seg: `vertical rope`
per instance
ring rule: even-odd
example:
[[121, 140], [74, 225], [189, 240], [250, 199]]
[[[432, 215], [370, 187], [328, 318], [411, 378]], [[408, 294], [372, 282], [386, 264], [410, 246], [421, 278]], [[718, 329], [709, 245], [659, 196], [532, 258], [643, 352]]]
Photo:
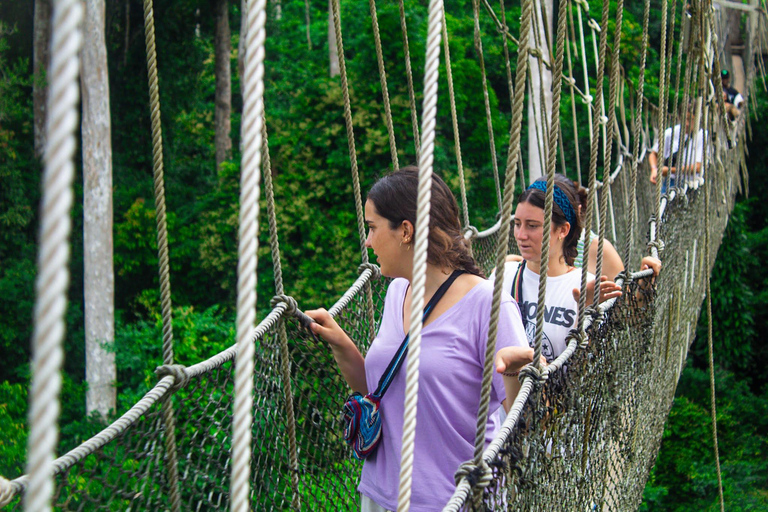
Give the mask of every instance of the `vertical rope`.
[[[661, 74], [659, 82], [660, 96], [660, 113], [658, 119], [659, 147], [659, 155], [663, 160], [665, 141], [666, 119], [667, 115], [669, 90], [668, 86], [669, 76], [669, 71], [671, 68], [671, 54], [673, 43], [669, 43], [669, 50], [667, 50], [667, 28], [668, 4], [667, 0], [662, 0], [661, 42], [660, 53], [660, 72]], [[657, 185], [654, 187], [655, 199], [654, 203], [655, 207], [654, 214], [651, 220], [652, 224], [658, 225], [661, 220], [661, 183], [662, 177], [657, 173]], [[674, 35], [674, 17], [676, 0], [673, 0], [671, 12], [673, 13], [671, 18], [669, 34], [671, 39]], [[657, 240], [649, 240], [649, 246], [651, 255], [655, 257], [659, 257], [657, 245], [651, 245]], [[668, 57], [666, 51], [670, 52]], [[629, 263], [627, 260], [626, 264], [628, 267]]]
[[[616, 10], [616, 21], [614, 33], [614, 42], [611, 67], [611, 73], [609, 89], [609, 93], [607, 129], [603, 132], [604, 142], [603, 189], [600, 199], [600, 214], [599, 237], [596, 264], [595, 305], [598, 301], [599, 281], [602, 271], [605, 232], [608, 221], [607, 209], [608, 201], [610, 196], [612, 149], [613, 140], [616, 123], [616, 109], [620, 62], [621, 31], [623, 22], [623, 0], [618, 0]], [[631, 195], [630, 222], [634, 222], [636, 203], [636, 176], [634, 176]], [[646, 11], [645, 36], [643, 44], [643, 52], [640, 82], [642, 88], [645, 60], [645, 55], [647, 43], [647, 13]]]
[[493, 368], [487, 363], [489, 352], [492, 356], [495, 352], [506, 256], [509, 239], [515, 181], [521, 150], [520, 146], [528, 66], [528, 56], [529, 42], [533, 12], [533, 0], [522, 0], [521, 21], [513, 101], [512, 102], [512, 118], [509, 143], [510, 150], [507, 157], [499, 233], [499, 239], [496, 248], [495, 273], [491, 312], [486, 349], [486, 363], [484, 367], [479, 410], [477, 417], [473, 464], [478, 468], [482, 462], [482, 455], [488, 411], [488, 405]]
[[[153, 147], [153, 171], [159, 270], [163, 332], [163, 364], [172, 365], [174, 360], [172, 314], [166, 208], [165, 199], [161, 112], [159, 98], [159, 86], [155, 37], [155, 26], [152, 0], [144, 0], [144, 21], [151, 123]], [[165, 433], [164, 437], [166, 465], [168, 475], [171, 510], [176, 512], [181, 510], [178, 475], [178, 464], [175, 433], [175, 421], [172, 394], [167, 394], [162, 400], [162, 410]]]
[[32, 375], [29, 412], [30, 431], [27, 446], [28, 459], [26, 469], [29, 481], [24, 500], [24, 511], [50, 511], [54, 487], [52, 464], [58, 438], [59, 395], [61, 387], [61, 369], [63, 361], [63, 341], [66, 328], [64, 318], [67, 300], [69, 248], [68, 240], [71, 229], [71, 208], [73, 200], [74, 152], [77, 145], [74, 134], [77, 127], [79, 91], [78, 87], [79, 53], [82, 41], [81, 22], [83, 14], [80, 2], [73, 0], [55, 0], [52, 7], [51, 55], [47, 104], [46, 143], [44, 154], [44, 169], [36, 284], [36, 298], [32, 344]]
[[420, 152], [420, 140], [418, 124], [418, 116], [416, 106], [415, 95], [412, 72], [406, 19], [404, 7], [404, 0], [398, 0], [398, 4], [399, 8], [401, 25], [407, 83], [408, 88], [412, 127], [416, 157], [418, 160]]
[[[713, 351], [713, 330], [712, 301], [710, 279], [710, 270], [712, 263], [711, 257], [710, 220], [710, 195], [713, 182], [705, 183], [704, 187], [705, 205], [705, 260], [707, 267], [705, 271], [706, 277], [707, 318], [708, 334], [708, 355], [710, 386], [713, 448], [715, 458], [720, 506], [721, 511], [724, 512], [724, 500], [717, 431], [716, 394], [714, 370]], [[705, 151], [703, 160], [705, 165], [707, 160], [707, 151]]]
[[406, 384], [400, 472], [399, 479], [398, 512], [407, 512], [410, 508], [414, 445], [419, 382], [419, 364], [421, 345], [422, 315], [425, 289], [430, 212], [438, 86], [441, 25], [443, 14], [443, 0], [430, 0], [428, 21], [422, 125], [421, 132], [423, 136], [421, 151], [419, 157], [419, 175], [412, 284], [413, 288], [409, 329], [410, 334], [409, 351], [406, 372]]
[[261, 155], [263, 114], [266, 0], [248, 0], [246, 12], [247, 18], [245, 68], [243, 78], [242, 149], [238, 256], [237, 343], [235, 370], [230, 497], [230, 507], [233, 512], [250, 510], [250, 479], [252, 444], [254, 349], [252, 334], [255, 322], [257, 255], [258, 242], [259, 174]]
[[502, 208], [501, 189], [496, 152], [495, 141], [490, 105], [483, 49], [479, 23], [479, 0], [473, 0], [474, 30], [474, 44], [478, 57], [480, 68], [487, 127], [489, 139], [489, 143], [494, 180], [496, 191], [497, 201], [499, 212]]
[[[578, 131], [578, 124], [576, 106], [575, 94], [574, 90], [575, 86], [575, 81], [573, 77], [572, 55], [571, 50], [570, 37], [566, 43], [568, 70], [568, 80], [571, 104], [571, 109], [573, 124], [575, 162], [577, 174], [577, 180], [580, 185], [582, 181]], [[569, 19], [572, 24], [572, 10], [568, 9]], [[575, 34], [571, 32], [571, 37], [575, 38]]]
[[[552, 214], [554, 194], [554, 180], [556, 168], [556, 153], [559, 134], [560, 116], [560, 104], [562, 84], [563, 52], [564, 54], [567, 0], [561, 0], [559, 7], [555, 63], [553, 73], [552, 107], [549, 137], [549, 147], [547, 157], [547, 186], [545, 197], [544, 218], [541, 262], [539, 280], [537, 318], [534, 352], [534, 363], [537, 369], [540, 370], [545, 307], [545, 298], [548, 270]], [[619, 25], [617, 30], [621, 30]]]
[[466, 188], [461, 151], [460, 135], [458, 125], [451, 65], [450, 52], [445, 14], [443, 11], [442, 24], [442, 36], [444, 48], [446, 75], [448, 85], [449, 99], [454, 139], [454, 145], [457, 163], [457, 167], [459, 176], [460, 194], [462, 205], [463, 228], [466, 229], [470, 226]]
[[378, 22], [376, 5], [375, 0], [369, 0], [369, 7], [371, 16], [378, 67], [382, 92], [383, 104], [385, 112], [385, 117], [389, 138], [391, 156], [394, 169], [399, 169], [397, 150], [389, 97], [386, 72], [383, 58], [381, 40]]
[[[650, 5], [650, 0], [645, 0], [644, 5], [641, 60], [639, 75], [639, 82], [637, 95], [638, 99], [638, 107], [634, 127], [634, 141], [633, 157], [631, 162], [630, 197], [630, 213], [628, 221], [624, 258], [625, 266], [629, 266], [632, 259], [632, 249], [634, 242], [635, 220], [637, 208], [637, 170], [640, 153], [640, 142], [642, 131], [642, 120], [644, 101], [644, 76], [646, 67]], [[598, 249], [599, 259], [602, 264], [602, 245], [603, 241], [601, 236]]]
[[[600, 28], [599, 58], [598, 56], [595, 100], [591, 107], [595, 110], [603, 103], [603, 88], [607, 39], [607, 29], [609, 17], [610, 0], [604, 0]], [[586, 212], [587, 225], [584, 229], [586, 234], [590, 232], [593, 224], [593, 207], [595, 199], [597, 162], [599, 143], [599, 128], [601, 123], [593, 123], [591, 135], [588, 197]], [[587, 272], [582, 272], [581, 277], [578, 317], [578, 327], [582, 327], [586, 311], [586, 294]], [[589, 261], [589, 251], [591, 243], [584, 243], [583, 262]], [[620, 1], [623, 7], [623, 0], [619, 0]]]
[[[331, 0], [337, 45], [337, 51], [340, 69], [340, 79], [344, 104], [344, 115], [350, 161], [359, 240], [361, 249], [361, 260], [364, 265], [369, 262], [368, 251], [364, 244], [366, 240], [363, 206], [356, 153], [354, 132], [346, 67], [341, 26], [339, 0]], [[365, 288], [367, 315], [369, 330], [369, 339], [373, 339], [375, 332], [375, 324], [371, 283], [367, 282]]]
[[[284, 317], [280, 316], [278, 327], [278, 336], [280, 344], [280, 365], [285, 405], [286, 427], [288, 439], [289, 466], [292, 490], [292, 509], [301, 510], [299, 487], [299, 474], [298, 453], [296, 437], [296, 421], [293, 397], [290, 366], [291, 362]], [[284, 287], [281, 264], [281, 258], [277, 228], [276, 213], [269, 147], [265, 112], [263, 110], [262, 129], [262, 137], [263, 173], [265, 185], [265, 193], [267, 205], [270, 245], [274, 274], [275, 291], [276, 295], [284, 295]]]

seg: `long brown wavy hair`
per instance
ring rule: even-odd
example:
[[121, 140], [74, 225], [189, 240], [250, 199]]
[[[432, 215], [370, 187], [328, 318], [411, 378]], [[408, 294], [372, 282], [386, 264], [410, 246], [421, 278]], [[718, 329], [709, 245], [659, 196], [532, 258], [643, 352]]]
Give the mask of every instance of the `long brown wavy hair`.
[[[464, 270], [468, 273], [484, 277], [482, 270], [478, 267], [461, 232], [457, 201], [448, 186], [438, 175], [433, 173], [431, 192], [430, 225], [429, 229], [427, 263], [437, 266]], [[367, 197], [373, 204], [377, 213], [388, 220], [391, 228], [395, 229], [408, 219], [416, 227], [417, 196], [418, 188], [418, 168], [414, 166], [407, 166], [382, 177], [371, 188]]]

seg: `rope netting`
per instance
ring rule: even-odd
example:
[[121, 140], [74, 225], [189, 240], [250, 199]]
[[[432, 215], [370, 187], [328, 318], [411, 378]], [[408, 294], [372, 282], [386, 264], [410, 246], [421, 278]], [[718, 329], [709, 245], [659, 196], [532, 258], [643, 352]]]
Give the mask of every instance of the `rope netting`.
[[[705, 77], [720, 77], [719, 52], [706, 52], [718, 42], [705, 28], [713, 27], [710, 2], [691, 2], [698, 9], [676, 30], [698, 40], [699, 55], [685, 55], [682, 41], [674, 48], [676, 1], [670, 6], [670, 43], [660, 65], [668, 80], [683, 80], [681, 104], [697, 96], [695, 123], [707, 131], [706, 182], [690, 171], [665, 193], [645, 181], [650, 172], [644, 157], [653, 140], [659, 136], [663, 155], [664, 131], [678, 122], [677, 96], [668, 118], [666, 107], [658, 109], [644, 98], [642, 83], [637, 97], [631, 98], [617, 78], [618, 47], [614, 51], [608, 113], [601, 89], [595, 105], [590, 94], [584, 26], [591, 30], [594, 54], [606, 57], [606, 35], [589, 15], [589, 5], [583, 0], [568, 5], [568, 24], [562, 17], [552, 55], [535, 54], [541, 67], [562, 69], [562, 44], [567, 44], [567, 60], [580, 59], [585, 74], [580, 85], [572, 76], [557, 76], [573, 99], [559, 111], [577, 113], [573, 98], [578, 96], [587, 105], [589, 129], [587, 140], [557, 141], [558, 123], [538, 118], [539, 125], [551, 127], [547, 173], [555, 167], [555, 149], [574, 144], [576, 169], [581, 176], [580, 161], [590, 161], [590, 202], [587, 212], [599, 232], [627, 254], [659, 254], [664, 270], [652, 283], [648, 272], [622, 274], [623, 297], [584, 311], [586, 336], [574, 333], [567, 350], [549, 367], [524, 374], [522, 389], [498, 437], [481, 455], [493, 474], [487, 487], [480, 486], [475, 474], [464, 475], [447, 510], [556, 509], [637, 509], [658, 451], [665, 422], [695, 329], [709, 274], [736, 195], [745, 181], [745, 124], [750, 98], [733, 126], [719, 114], [723, 102], [706, 85]], [[53, 462], [55, 490], [51, 505], [60, 510], [229, 509], [233, 468], [233, 411], [235, 407], [235, 346], [190, 368], [165, 362], [158, 384], [116, 422], [79, 447]], [[296, 302], [284, 295], [281, 278], [272, 311], [251, 333], [253, 356], [252, 411], [250, 454], [250, 476], [239, 496], [257, 510], [339, 510], [359, 509], [356, 489], [361, 468], [342, 439], [341, 406], [348, 389], [326, 345], [302, 328]], [[376, 333], [388, 282], [368, 260], [363, 246], [360, 277], [329, 311], [364, 353]], [[462, 187], [463, 224], [475, 258], [488, 275], [497, 265], [499, 243], [518, 253], [504, 216], [484, 232], [471, 226]], [[0, 503], [17, 510], [30, 480], [26, 475], [10, 481], [0, 478]], [[345, 113], [358, 214], [361, 210], [350, 102], [345, 93]], [[517, 146], [508, 148], [506, 199], [512, 192], [515, 170], [521, 169], [518, 127], [511, 131]], [[749, 52], [760, 53], [765, 39], [765, 18], [752, 12]], [[431, 47], [437, 53], [439, 34], [448, 35], [439, 2], [435, 2]], [[433, 127], [421, 126], [425, 139], [414, 141], [424, 160], [431, 160]], [[332, 1], [342, 71], [344, 64], [339, 4]], [[269, 205], [273, 254], [279, 259], [273, 207]], [[266, 128], [255, 122], [259, 136], [263, 131], [265, 167], [270, 168]], [[598, 144], [602, 145], [603, 182], [595, 178]], [[479, 2], [474, 2], [475, 36], [482, 63], [482, 46], [477, 21]], [[522, 102], [525, 75], [508, 92]], [[505, 26], [499, 27], [508, 66], [507, 39], [517, 43]], [[504, 5], [498, 18], [485, 0], [484, 7], [497, 24], [505, 24]], [[748, 89], [758, 72], [752, 63], [746, 70]], [[162, 411], [174, 403], [175, 428]], [[615, 136], [615, 163], [604, 126]], [[389, 128], [392, 158], [397, 157], [393, 131]], [[382, 89], [386, 83], [384, 64], [379, 54]], [[452, 118], [459, 156], [458, 131], [454, 109]], [[412, 105], [413, 132], [418, 133], [415, 109]], [[502, 201], [498, 187], [488, 199]], [[263, 120], [262, 104], [253, 119]], [[648, 31], [647, 2], [643, 38]], [[165, 436], [170, 424], [175, 436]], [[501, 183], [494, 165], [494, 182]], [[272, 183], [266, 184], [271, 203]], [[636, 261], [624, 261], [633, 270]], [[625, 101], [633, 106], [628, 116]]]

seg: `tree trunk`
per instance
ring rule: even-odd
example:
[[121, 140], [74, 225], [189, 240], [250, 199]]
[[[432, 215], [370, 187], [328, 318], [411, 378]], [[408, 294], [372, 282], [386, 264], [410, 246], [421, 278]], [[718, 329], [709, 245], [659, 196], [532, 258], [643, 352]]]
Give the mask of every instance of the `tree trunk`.
[[337, 44], [333, 14], [332, 2], [335, 0], [329, 0], [328, 7], [328, 36], [329, 60], [330, 76], [333, 77], [340, 75], [340, 66], [337, 48]]
[[35, 0], [34, 9], [34, 25], [33, 58], [34, 79], [33, 86], [34, 130], [34, 149], [37, 157], [42, 158], [45, 144], [47, 76], [50, 60], [49, 54], [51, 31], [51, 0]]
[[214, 38], [215, 54], [215, 81], [216, 85], [215, 96], [215, 156], [217, 172], [221, 163], [230, 157], [232, 144], [230, 136], [231, 124], [230, 118], [231, 114], [231, 67], [230, 63], [231, 39], [229, 20], [229, 10], [228, 0], [215, 0], [214, 8], [215, 16], [215, 34]]
[[238, 74], [240, 79], [241, 95], [242, 93], [242, 80], [244, 72], [245, 58], [245, 42], [247, 34], [247, 11], [246, 0], [241, 0], [241, 5], [240, 9], [241, 21], [238, 49]]
[[110, 349], [114, 339], [114, 287], [112, 217], [112, 165], [110, 109], [107, 58], [104, 33], [105, 25], [105, 0], [86, 0], [83, 37], [81, 85], [82, 93], [82, 142], [84, 186], [84, 279], [87, 395], [86, 400], [87, 414], [96, 411], [105, 417], [115, 406], [116, 398], [114, 384], [116, 377], [114, 352]]

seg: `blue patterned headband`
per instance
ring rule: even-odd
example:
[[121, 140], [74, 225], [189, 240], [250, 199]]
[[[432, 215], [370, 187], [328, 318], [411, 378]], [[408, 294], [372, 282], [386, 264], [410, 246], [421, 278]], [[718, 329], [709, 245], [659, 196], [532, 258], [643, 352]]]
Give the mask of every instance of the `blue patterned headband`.
[[[557, 184], [554, 184], [554, 193], [553, 195], [554, 201], [563, 213], [566, 219], [572, 226], [575, 225], [575, 213], [570, 201], [565, 193]], [[530, 185], [527, 189], [536, 189], [546, 193], [547, 188], [545, 180], [537, 180]]]

